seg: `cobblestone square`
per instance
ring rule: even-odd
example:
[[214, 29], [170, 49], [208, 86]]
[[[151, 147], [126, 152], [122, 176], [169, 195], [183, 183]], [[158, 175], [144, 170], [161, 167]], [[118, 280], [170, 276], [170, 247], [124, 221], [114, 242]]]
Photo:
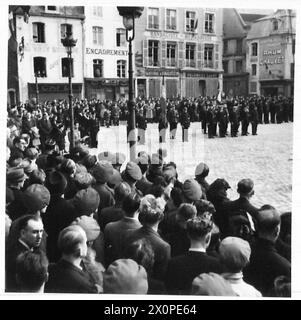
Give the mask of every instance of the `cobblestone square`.
[[[237, 198], [236, 187], [238, 181], [243, 178], [251, 178], [255, 184], [255, 194], [251, 201], [257, 206], [265, 204], [270, 204], [274, 206], [281, 212], [291, 211], [292, 187], [293, 123], [259, 125], [257, 136], [244, 136], [209, 139], [202, 132], [200, 123], [192, 123], [189, 132], [189, 142], [182, 143], [181, 137], [181, 126], [178, 127], [176, 140], [169, 140], [169, 131], [166, 132], [166, 142], [161, 145], [167, 152], [166, 161], [175, 161], [181, 181], [194, 176], [195, 167], [200, 162], [206, 162], [210, 169], [208, 180], [209, 184], [217, 178], [223, 178], [227, 180], [232, 188], [227, 192], [231, 199]], [[128, 147], [126, 140], [126, 126], [122, 123], [119, 127], [101, 128], [98, 137], [99, 141], [98, 150], [92, 148], [92, 153], [97, 154], [101, 151], [108, 150], [112, 152], [118, 151], [126, 154], [129, 160]], [[144, 150], [150, 154], [155, 152], [159, 149], [158, 134], [158, 124], [148, 124], [145, 145], [137, 145], [137, 151]]]

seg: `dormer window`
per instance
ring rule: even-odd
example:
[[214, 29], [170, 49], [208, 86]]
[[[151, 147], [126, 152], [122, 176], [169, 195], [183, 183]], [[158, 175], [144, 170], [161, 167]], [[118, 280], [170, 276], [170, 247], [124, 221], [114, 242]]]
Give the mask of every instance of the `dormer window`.
[[273, 31], [277, 31], [279, 27], [278, 22], [277, 18], [276, 20], [275, 18], [272, 23], [273, 25]]

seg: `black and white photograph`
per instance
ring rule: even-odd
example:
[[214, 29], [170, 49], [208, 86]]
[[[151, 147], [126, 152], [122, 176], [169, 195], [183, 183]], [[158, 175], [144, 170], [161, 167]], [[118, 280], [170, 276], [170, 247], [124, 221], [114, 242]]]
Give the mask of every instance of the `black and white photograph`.
[[295, 129], [300, 118], [297, 74], [300, 70], [297, 57], [300, 47], [298, 24], [300, 12], [296, 1], [271, 1], [250, 3], [243, 1], [168, 1], [164, 2], [102, 1], [49, 2], [11, 1], [1, 5], [4, 32], [8, 28], [8, 44], [2, 46], [2, 132], [6, 179], [1, 190], [6, 193], [1, 242], [3, 246], [2, 263], [3, 297], [50, 296], [66, 294], [69, 300], [76, 294], [84, 294], [86, 299], [105, 299], [109, 293], [124, 298], [161, 300], [167, 297], [178, 300], [185, 296], [191, 299], [301, 299], [301, 282], [290, 270], [298, 268], [298, 235], [301, 224], [296, 220], [300, 210], [297, 169], [301, 155], [296, 153], [301, 134]]

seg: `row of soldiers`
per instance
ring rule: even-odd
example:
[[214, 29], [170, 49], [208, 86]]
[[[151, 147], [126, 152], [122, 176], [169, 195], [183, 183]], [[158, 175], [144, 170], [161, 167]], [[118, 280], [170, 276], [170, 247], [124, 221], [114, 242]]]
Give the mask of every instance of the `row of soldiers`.
[[[219, 137], [225, 137], [230, 124], [231, 137], [236, 137], [241, 123], [241, 135], [247, 135], [249, 124], [252, 124], [252, 134], [257, 135], [257, 123], [279, 123], [293, 121], [293, 99], [284, 97], [266, 97], [260, 96], [230, 98], [223, 96], [220, 102], [216, 97], [178, 98], [166, 100], [164, 110], [162, 110], [162, 100], [156, 98], [144, 99], [137, 98], [135, 102], [136, 116], [136, 122], [140, 138], [143, 143], [143, 135], [148, 123], [158, 123], [159, 132], [170, 127], [170, 138], [175, 140], [178, 123], [182, 125], [182, 141], [187, 141], [187, 132], [191, 122], [201, 122], [203, 131], [210, 138], [217, 136], [217, 128], [219, 128]], [[35, 138], [40, 139], [42, 151], [47, 138], [53, 138], [62, 151], [65, 147], [65, 136], [71, 122], [68, 102], [64, 100], [52, 100], [39, 105], [31, 103], [22, 104], [8, 108], [8, 125], [13, 125], [30, 135], [32, 142]], [[74, 122], [79, 140], [85, 140], [93, 148], [97, 148], [97, 136], [100, 126], [118, 126], [121, 121], [127, 121], [129, 115], [127, 103], [124, 99], [114, 102], [109, 100], [101, 101], [96, 99], [86, 100], [74, 99]]]

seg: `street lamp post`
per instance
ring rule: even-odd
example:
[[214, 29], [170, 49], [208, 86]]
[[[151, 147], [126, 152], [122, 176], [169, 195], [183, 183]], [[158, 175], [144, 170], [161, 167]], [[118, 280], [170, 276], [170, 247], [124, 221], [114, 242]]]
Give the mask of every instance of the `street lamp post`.
[[36, 105], [40, 104], [39, 103], [39, 96], [38, 81], [38, 77], [40, 76], [40, 72], [38, 70], [35, 74], [35, 78], [36, 94]]
[[[135, 36], [135, 19], [140, 17], [144, 9], [143, 7], [117, 7], [119, 13], [123, 18], [123, 23], [126, 30], [126, 39], [129, 44], [128, 64], [129, 86], [129, 95], [128, 104], [129, 116], [127, 126], [127, 136], [129, 144], [130, 150], [130, 160], [134, 161], [136, 157], [136, 136], [135, 129], [136, 125], [135, 114], [135, 108], [133, 86], [133, 75], [132, 52], [132, 42]], [[129, 31], [133, 31], [131, 35], [129, 35]]]
[[68, 149], [72, 150], [74, 147], [74, 113], [72, 101], [73, 94], [72, 93], [72, 48], [76, 46], [76, 44], [77, 40], [73, 39], [72, 34], [71, 32], [67, 32], [65, 38], [61, 40], [62, 44], [66, 48], [67, 52], [68, 61], [69, 63], [68, 74], [69, 96], [68, 94], [69, 99], [69, 103], [70, 121], [70, 148]]

